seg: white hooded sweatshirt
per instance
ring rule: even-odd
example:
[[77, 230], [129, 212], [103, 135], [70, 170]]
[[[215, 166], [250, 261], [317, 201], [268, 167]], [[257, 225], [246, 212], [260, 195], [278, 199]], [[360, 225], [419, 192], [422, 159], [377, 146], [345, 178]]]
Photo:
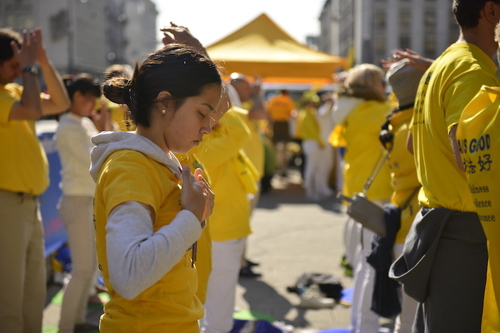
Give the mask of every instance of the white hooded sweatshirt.
[[[170, 224], [161, 228], [157, 232], [153, 232], [153, 222], [148, 210], [142, 203], [131, 201], [115, 207], [108, 216], [106, 227], [107, 258], [109, 269], [110, 280], [116, 292], [125, 298], [132, 299], [151, 286], [166, 274], [182, 258], [185, 253], [200, 237], [202, 230], [200, 222], [193, 213], [187, 210], [181, 210]], [[93, 137], [92, 141], [95, 145], [91, 153], [91, 176], [96, 182], [102, 165], [113, 152], [124, 149], [130, 149], [141, 152], [148, 157], [166, 166], [178, 179], [182, 179], [180, 163], [172, 152], [167, 154], [149, 139], [131, 132], [104, 132]]]

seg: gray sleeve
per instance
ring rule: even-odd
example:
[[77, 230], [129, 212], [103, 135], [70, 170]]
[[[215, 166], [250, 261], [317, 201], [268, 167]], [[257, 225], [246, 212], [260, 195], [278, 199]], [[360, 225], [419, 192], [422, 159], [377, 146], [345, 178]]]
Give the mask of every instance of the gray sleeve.
[[153, 232], [153, 224], [148, 210], [142, 203], [131, 201], [115, 207], [108, 217], [106, 228], [107, 259], [108, 261], [110, 281], [116, 292], [126, 299], [132, 299], [161, 279], [182, 257], [192, 244], [198, 240], [201, 235], [201, 226], [199, 221], [191, 211], [181, 210], [169, 225], [161, 227], [157, 232]]

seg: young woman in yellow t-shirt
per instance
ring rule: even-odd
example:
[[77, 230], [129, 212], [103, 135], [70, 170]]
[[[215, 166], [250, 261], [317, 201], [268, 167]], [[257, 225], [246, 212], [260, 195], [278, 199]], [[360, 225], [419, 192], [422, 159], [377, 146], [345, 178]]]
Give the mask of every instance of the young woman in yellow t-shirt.
[[201, 235], [205, 220], [211, 213], [215, 196], [198, 168], [192, 175], [187, 165], [182, 168], [174, 153], [185, 153], [200, 143], [205, 134], [210, 134], [221, 93], [222, 81], [216, 65], [205, 55], [192, 48], [177, 44], [170, 44], [149, 56], [140, 67], [136, 65], [132, 79], [114, 77], [103, 84], [104, 95], [113, 102], [127, 105], [137, 128], [135, 132], [105, 132], [93, 137], [94, 148], [91, 155], [92, 162], [91, 175], [97, 183], [94, 206], [94, 218], [98, 263], [111, 297], [105, 308], [100, 323], [100, 332], [199, 332], [198, 320], [204, 316], [203, 306], [196, 295], [198, 284], [195, 262], [196, 256], [196, 242]]

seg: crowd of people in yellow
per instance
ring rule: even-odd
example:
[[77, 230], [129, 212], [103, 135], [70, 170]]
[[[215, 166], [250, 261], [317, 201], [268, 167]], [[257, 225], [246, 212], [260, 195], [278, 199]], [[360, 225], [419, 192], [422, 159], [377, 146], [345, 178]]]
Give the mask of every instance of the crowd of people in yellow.
[[[379, 333], [380, 317], [396, 317], [394, 332], [500, 332], [500, 276], [497, 169], [495, 164], [500, 132], [496, 129], [499, 110], [500, 82], [494, 60], [500, 38], [500, 1], [453, 1], [453, 12], [461, 30], [460, 38], [436, 59], [427, 59], [410, 50], [398, 50], [382, 66], [360, 64], [336, 76], [338, 84], [336, 91], [308, 91], [295, 101], [286, 89], [266, 99], [259, 78], [233, 73], [225, 79], [200, 42], [185, 27], [174, 25], [164, 28], [164, 46], [133, 69], [121, 64], [108, 68], [103, 82], [85, 73], [61, 77], [46, 55], [40, 29], [24, 32], [22, 36], [8, 28], [0, 29], [0, 137], [4, 141], [0, 185], [2, 215], [0, 225], [0, 275], [5, 287], [0, 293], [0, 328], [7, 332], [41, 332], [46, 278], [42, 226], [40, 222], [38, 199], [49, 183], [47, 159], [36, 134], [35, 121], [43, 116], [57, 117], [59, 123], [55, 138], [62, 165], [60, 216], [67, 231], [73, 267], [64, 292], [59, 332], [79, 332], [95, 328], [103, 332], [231, 332], [238, 276], [258, 277], [246, 255], [247, 237], [252, 233], [251, 218], [268, 175], [286, 176], [290, 160], [290, 145], [299, 143], [304, 165], [302, 175], [305, 198], [315, 201], [332, 200], [335, 193], [349, 199], [360, 192], [383, 211], [387, 234], [380, 236], [349, 215], [345, 225], [345, 259], [353, 269], [354, 285], [350, 330], [354, 333]], [[98, 327], [86, 324], [86, 305], [100, 273], [110, 296]], [[40, 93], [37, 68], [41, 70], [48, 93]], [[20, 76], [23, 86], [12, 82]]]

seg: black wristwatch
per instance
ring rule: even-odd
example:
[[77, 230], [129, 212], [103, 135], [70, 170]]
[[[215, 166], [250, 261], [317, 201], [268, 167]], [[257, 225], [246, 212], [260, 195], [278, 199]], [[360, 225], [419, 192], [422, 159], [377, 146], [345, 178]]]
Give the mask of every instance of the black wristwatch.
[[37, 76], [38, 74], [38, 68], [34, 65], [29, 65], [31, 66], [27, 66], [22, 69], [22, 73], [28, 73], [32, 75]]

